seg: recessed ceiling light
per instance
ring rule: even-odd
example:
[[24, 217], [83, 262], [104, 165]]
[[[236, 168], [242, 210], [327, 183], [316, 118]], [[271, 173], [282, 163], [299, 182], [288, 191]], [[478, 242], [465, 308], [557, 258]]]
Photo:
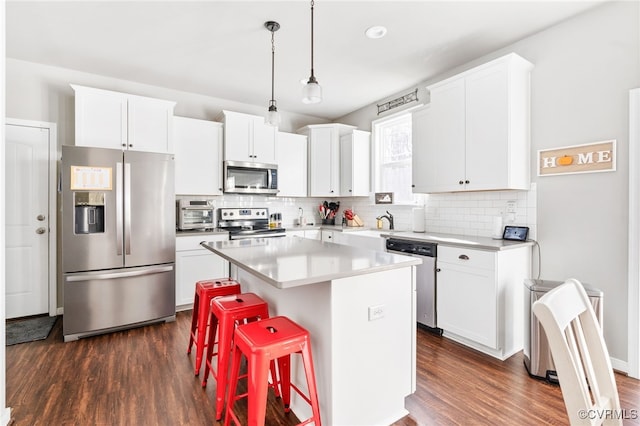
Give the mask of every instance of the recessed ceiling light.
[[365, 32], [366, 36], [369, 38], [374, 39], [378, 39], [383, 37], [386, 35], [387, 31], [386, 27], [382, 26], [373, 26], [368, 28]]

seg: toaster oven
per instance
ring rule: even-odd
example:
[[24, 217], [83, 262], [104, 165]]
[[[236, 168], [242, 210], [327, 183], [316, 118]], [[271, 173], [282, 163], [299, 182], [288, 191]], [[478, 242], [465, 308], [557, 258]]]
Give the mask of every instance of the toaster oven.
[[214, 213], [213, 200], [209, 199], [193, 200], [184, 200], [176, 200], [176, 228], [181, 231], [188, 230], [195, 230], [214, 229]]

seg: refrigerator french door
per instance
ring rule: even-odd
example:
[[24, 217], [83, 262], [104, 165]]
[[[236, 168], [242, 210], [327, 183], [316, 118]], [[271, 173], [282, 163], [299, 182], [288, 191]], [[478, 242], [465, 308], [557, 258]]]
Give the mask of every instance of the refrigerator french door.
[[65, 342], [82, 337], [155, 322], [175, 320], [175, 244], [174, 167], [173, 156], [166, 154], [116, 150], [90, 147], [62, 146], [62, 258], [64, 277], [64, 302], [63, 333]]

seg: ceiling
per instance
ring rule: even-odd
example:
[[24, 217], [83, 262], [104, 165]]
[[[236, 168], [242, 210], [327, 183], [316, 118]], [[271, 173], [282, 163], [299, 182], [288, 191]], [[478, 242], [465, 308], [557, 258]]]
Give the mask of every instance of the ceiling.
[[[364, 106], [381, 101], [418, 83], [512, 43], [604, 2], [602, 1], [373, 1], [317, 0], [315, 4], [315, 74], [323, 90], [323, 103], [308, 106], [301, 102], [302, 81], [308, 79], [310, 72], [310, 2], [302, 0], [274, 1], [209, 1], [69, 1], [6, 1], [6, 56], [137, 82], [267, 107], [271, 90], [271, 33], [263, 26], [266, 21], [275, 20], [282, 26], [275, 34], [275, 97], [280, 111], [293, 112], [334, 120]], [[385, 25], [389, 31], [383, 39], [367, 39], [363, 32], [371, 25]]]

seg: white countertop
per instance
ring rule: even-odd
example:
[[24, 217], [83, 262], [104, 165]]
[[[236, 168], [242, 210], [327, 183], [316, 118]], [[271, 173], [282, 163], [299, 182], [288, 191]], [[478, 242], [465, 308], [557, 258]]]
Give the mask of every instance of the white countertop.
[[526, 246], [530, 246], [534, 244], [534, 240], [528, 240], [523, 242], [519, 241], [511, 241], [500, 239], [495, 239], [488, 237], [468, 236], [451, 234], [429, 233], [419, 233], [408, 231], [403, 232], [385, 231], [380, 231], [380, 236], [386, 238], [393, 238], [426, 242], [431, 242], [449, 246], [462, 247], [464, 248], [497, 251], [518, 248]]
[[384, 238], [394, 238], [424, 242], [430, 242], [450, 246], [469, 248], [473, 248], [481, 250], [497, 251], [535, 245], [535, 241], [529, 240], [524, 242], [516, 241], [510, 241], [486, 237], [451, 234], [427, 232], [418, 233], [407, 230], [376, 229], [360, 227], [345, 227], [338, 225], [333, 226], [329, 225], [322, 225], [320, 226], [307, 226], [303, 227], [297, 226], [293, 226], [286, 229], [290, 231], [310, 229], [317, 229], [328, 230], [336, 232], [347, 232], [353, 235], [372, 236], [378, 236]]
[[359, 248], [297, 237], [284, 237], [282, 238], [258, 238], [252, 239], [203, 242], [203, 246], [241, 268], [255, 275], [274, 286], [282, 289], [375, 272], [421, 264], [422, 260], [418, 258]]
[[206, 238], [207, 235], [228, 235], [228, 231], [222, 231], [217, 229], [197, 230], [183, 230], [185, 231], [176, 230], [176, 237], [187, 236], [202, 236]]

